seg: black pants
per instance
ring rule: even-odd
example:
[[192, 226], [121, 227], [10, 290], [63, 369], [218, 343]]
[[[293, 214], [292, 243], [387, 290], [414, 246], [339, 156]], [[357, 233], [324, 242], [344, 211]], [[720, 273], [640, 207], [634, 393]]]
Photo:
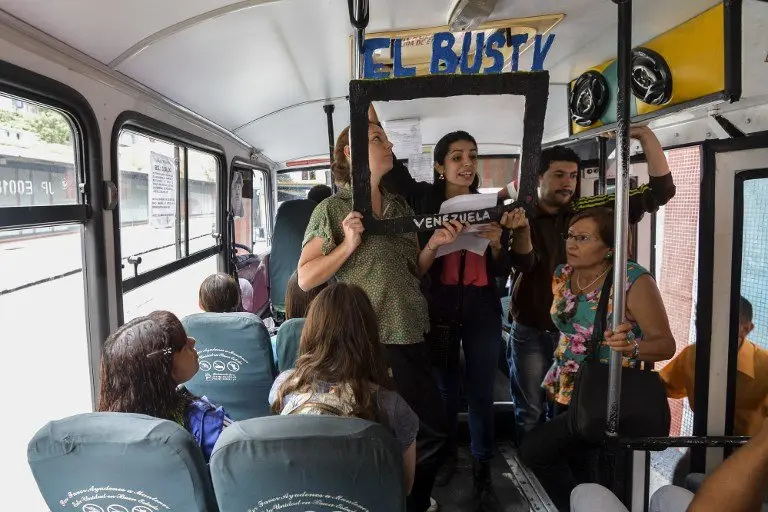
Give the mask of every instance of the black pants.
[[432, 489], [436, 474], [443, 461], [447, 437], [447, 425], [444, 406], [431, 370], [430, 352], [426, 342], [409, 345], [385, 345], [390, 365], [398, 392], [420, 419], [420, 426], [417, 438], [417, 459], [414, 484], [407, 501], [407, 512], [424, 512], [429, 508]]
[[570, 493], [579, 484], [594, 481], [592, 468], [596, 465], [598, 447], [578, 434], [571, 431], [568, 424], [568, 414], [562, 409], [556, 410], [557, 414], [552, 420], [536, 427], [526, 434], [520, 447], [520, 455], [522, 462], [532, 470], [558, 509], [566, 512], [570, 511]]
[[[465, 286], [462, 292], [463, 303], [459, 304], [459, 291], [457, 286], [441, 286], [432, 293], [430, 303], [432, 311], [439, 318], [459, 317], [461, 322], [459, 335], [465, 358], [465, 368], [463, 374], [458, 364], [447, 367], [435, 368], [439, 387], [446, 409], [449, 433], [449, 444], [452, 450], [456, 449], [460, 400], [460, 387], [463, 381], [468, 407], [468, 419], [471, 442], [471, 452], [475, 460], [485, 463], [493, 458], [495, 449], [494, 424], [494, 388], [497, 372], [502, 336], [500, 304], [496, 290], [491, 286]], [[460, 357], [456, 354], [456, 363]]]

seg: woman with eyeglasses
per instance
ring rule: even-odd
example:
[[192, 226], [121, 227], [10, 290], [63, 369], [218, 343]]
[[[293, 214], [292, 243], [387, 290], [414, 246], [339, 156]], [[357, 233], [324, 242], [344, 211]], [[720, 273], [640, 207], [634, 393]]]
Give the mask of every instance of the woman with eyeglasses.
[[187, 336], [182, 324], [174, 314], [166, 311], [155, 311], [148, 315], [131, 320], [109, 336], [103, 348], [100, 372], [101, 386], [98, 407], [98, 412], [115, 412], [143, 414], [176, 422], [190, 432], [195, 438], [202, 450], [206, 461], [210, 458], [213, 447], [221, 432], [231, 421], [222, 407], [210, 403], [206, 398], [192, 395], [181, 385], [191, 379], [198, 371], [198, 355], [194, 347], [195, 339]]
[[[570, 402], [576, 373], [586, 357], [587, 346], [591, 338], [597, 309], [604, 281], [612, 271], [615, 242], [613, 209], [601, 207], [586, 210], [574, 216], [570, 223], [566, 238], [567, 264], [559, 266], [555, 272], [552, 287], [554, 299], [551, 309], [552, 320], [561, 333], [552, 366], [546, 375], [542, 385], [555, 405], [555, 418], [527, 433], [521, 446], [521, 458], [534, 472], [560, 510], [569, 510], [570, 493], [577, 484], [587, 481], [586, 453], [595, 447], [569, 429], [567, 410]], [[676, 347], [660, 292], [653, 278], [647, 270], [630, 260], [627, 264], [626, 320], [615, 332], [609, 329], [604, 333], [597, 357], [607, 364], [612, 351], [621, 352], [624, 366], [640, 361], [652, 363], [669, 359], [674, 355]], [[611, 325], [613, 309], [612, 296], [608, 303], [607, 326]]]

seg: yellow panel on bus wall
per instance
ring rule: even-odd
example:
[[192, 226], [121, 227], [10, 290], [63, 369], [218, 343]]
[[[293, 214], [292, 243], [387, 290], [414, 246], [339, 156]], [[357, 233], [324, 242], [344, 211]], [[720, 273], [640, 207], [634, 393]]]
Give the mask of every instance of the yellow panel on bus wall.
[[[640, 46], [658, 52], [666, 61], [672, 74], [672, 96], [669, 102], [663, 105], [650, 105], [635, 98], [632, 107], [633, 115], [640, 115], [661, 111], [668, 107], [694, 100], [723, 91], [725, 87], [725, 62], [724, 5], [721, 3], [707, 11]], [[572, 123], [572, 133], [576, 134], [607, 123], [608, 119], [615, 120], [615, 112], [606, 111], [602, 119], [589, 127], [583, 127]], [[590, 69], [602, 72], [610, 67], [616, 59]], [[611, 95], [615, 97], [615, 89], [611, 89]], [[613, 97], [611, 104], [616, 105]], [[610, 77], [606, 77], [611, 84]]]

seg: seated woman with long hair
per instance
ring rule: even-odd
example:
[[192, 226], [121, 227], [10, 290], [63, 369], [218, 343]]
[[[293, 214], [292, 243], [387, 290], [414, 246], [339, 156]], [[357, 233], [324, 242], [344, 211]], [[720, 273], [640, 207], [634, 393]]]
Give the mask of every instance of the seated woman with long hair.
[[[533, 471], [559, 510], [568, 510], [571, 491], [589, 478], [586, 455], [596, 447], [570, 429], [567, 412], [573, 392], [575, 377], [580, 365], [585, 359], [594, 326], [596, 311], [604, 281], [612, 270], [615, 242], [613, 209], [600, 207], [583, 211], [571, 219], [566, 241], [567, 264], [559, 266], [555, 272], [552, 287], [554, 299], [551, 310], [552, 320], [561, 332], [553, 363], [542, 384], [553, 401], [556, 415], [552, 420], [535, 428], [526, 435], [520, 448], [521, 458]], [[655, 281], [647, 270], [631, 260], [627, 262], [626, 301], [624, 315], [626, 319], [615, 332], [609, 329], [603, 333], [598, 355], [600, 361], [607, 362], [612, 351], [621, 352], [624, 366], [635, 365], [639, 362], [653, 363], [671, 358], [675, 351], [675, 343], [661, 296]], [[611, 325], [613, 313], [613, 297], [608, 300], [607, 325]]]
[[300, 352], [295, 369], [283, 372], [276, 379], [270, 394], [270, 403], [274, 412], [281, 414], [327, 414], [357, 417], [380, 423], [389, 429], [402, 446], [406, 489], [409, 494], [414, 478], [416, 459], [416, 437], [419, 427], [419, 419], [404, 400], [392, 390], [386, 361], [379, 338], [379, 329], [376, 314], [365, 292], [357, 285], [337, 283], [323, 290], [312, 302], [301, 337]]
[[194, 396], [181, 386], [195, 375], [198, 370], [198, 355], [194, 347], [196, 341], [187, 335], [179, 319], [172, 313], [165, 311], [155, 311], [148, 315], [131, 320], [109, 336], [103, 348], [100, 372], [101, 384], [98, 411], [107, 412], [138, 413], [173, 421], [186, 428], [195, 438], [200, 446], [207, 462], [219, 434], [231, 421], [223, 409], [212, 404], [204, 397]]

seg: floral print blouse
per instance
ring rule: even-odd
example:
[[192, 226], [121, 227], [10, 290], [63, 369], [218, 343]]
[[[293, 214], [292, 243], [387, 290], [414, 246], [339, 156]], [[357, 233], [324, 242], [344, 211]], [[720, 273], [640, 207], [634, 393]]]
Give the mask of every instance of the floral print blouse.
[[[545, 377], [542, 385], [560, 405], [568, 405], [573, 391], [574, 379], [580, 364], [586, 357], [587, 347], [593, 331], [595, 316], [601, 292], [600, 288], [585, 295], [576, 295], [571, 290], [571, 277], [574, 269], [568, 265], [561, 265], [556, 269], [553, 281], [553, 292], [554, 298], [551, 310], [552, 319], [561, 334], [554, 356], [554, 362]], [[639, 277], [650, 272], [634, 262], [629, 261], [627, 267], [627, 292]], [[602, 343], [598, 352], [599, 361], [607, 363], [610, 357], [611, 348]], [[612, 322], [613, 298], [612, 295], [608, 303], [607, 326]], [[631, 321], [636, 340], [641, 343], [642, 332], [636, 323]], [[624, 356], [623, 361], [624, 366], [630, 366], [630, 359]]]

